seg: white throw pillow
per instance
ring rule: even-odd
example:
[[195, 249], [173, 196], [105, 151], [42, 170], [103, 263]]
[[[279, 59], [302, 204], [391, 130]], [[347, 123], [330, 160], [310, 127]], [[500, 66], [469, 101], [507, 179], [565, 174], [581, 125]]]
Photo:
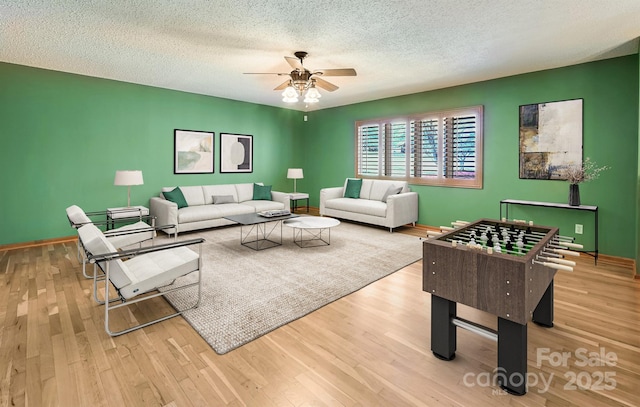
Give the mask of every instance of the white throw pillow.
[[214, 206], [216, 204], [235, 203], [234, 198], [232, 195], [213, 195], [212, 198]]

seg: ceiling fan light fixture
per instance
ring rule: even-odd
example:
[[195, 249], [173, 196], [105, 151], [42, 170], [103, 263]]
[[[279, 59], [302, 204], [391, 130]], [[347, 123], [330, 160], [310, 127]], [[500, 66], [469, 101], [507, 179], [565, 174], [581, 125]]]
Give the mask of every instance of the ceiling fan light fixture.
[[286, 81], [277, 86], [274, 90], [278, 91], [285, 90], [282, 94], [283, 102], [290, 103], [297, 103], [304, 94], [304, 103], [318, 103], [321, 96], [320, 92], [316, 88], [316, 84], [325, 91], [333, 92], [339, 87], [319, 77], [322, 76], [357, 76], [355, 69], [349, 68], [310, 70], [303, 66], [303, 60], [308, 56], [307, 52], [301, 51], [294, 52], [295, 57], [291, 57], [285, 56], [285, 59], [293, 70], [288, 73], [275, 72], [269, 73], [253, 73], [256, 74], [270, 74], [289, 77]]
[[290, 103], [294, 103], [298, 102], [298, 93], [295, 89], [295, 88], [290, 85], [284, 90], [282, 94], [283, 98], [283, 102]]
[[315, 103], [319, 102], [319, 97], [320, 99], [321, 95], [317, 89], [312, 85], [306, 92], [304, 102], [307, 103]]

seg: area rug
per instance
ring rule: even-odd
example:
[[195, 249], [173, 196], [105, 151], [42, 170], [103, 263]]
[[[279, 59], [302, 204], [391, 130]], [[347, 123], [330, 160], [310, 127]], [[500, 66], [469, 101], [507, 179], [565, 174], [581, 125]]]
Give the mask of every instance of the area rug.
[[[373, 227], [344, 222], [331, 230], [329, 246], [301, 248], [294, 243], [291, 229], [283, 225], [283, 245], [257, 252], [240, 244], [240, 226], [234, 226], [182, 234], [180, 240], [202, 237], [206, 240], [202, 248], [204, 262], [201, 306], [185, 313], [184, 317], [218, 354], [224, 354], [359, 289], [422, 258], [422, 246], [420, 238]], [[186, 289], [167, 295], [168, 300], [178, 309], [192, 304], [196, 294], [195, 289]], [[182, 278], [177, 284], [195, 280], [196, 275]]]

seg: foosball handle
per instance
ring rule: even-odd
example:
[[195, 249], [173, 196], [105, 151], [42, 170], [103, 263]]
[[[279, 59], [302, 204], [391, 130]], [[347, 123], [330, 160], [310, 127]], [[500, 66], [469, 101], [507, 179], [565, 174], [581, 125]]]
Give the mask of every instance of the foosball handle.
[[573, 268], [569, 266], [565, 265], [548, 262], [541, 262], [542, 265], [553, 269], [568, 271], [572, 272], [573, 270]]
[[560, 264], [572, 267], [576, 266], [576, 262], [568, 260], [556, 258], [548, 258], [547, 260], [551, 262]]
[[575, 257], [579, 257], [580, 255], [580, 253], [574, 251], [562, 249], [553, 249], [554, 252], [564, 255], [574, 256]]
[[559, 241], [558, 240], [557, 245], [566, 247], [571, 248], [578, 249], [582, 249], [585, 247], [581, 244], [572, 243], [568, 242]]

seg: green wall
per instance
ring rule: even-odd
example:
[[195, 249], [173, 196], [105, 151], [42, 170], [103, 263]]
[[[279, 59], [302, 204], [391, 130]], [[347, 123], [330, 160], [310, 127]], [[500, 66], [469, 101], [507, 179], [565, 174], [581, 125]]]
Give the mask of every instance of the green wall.
[[[261, 181], [273, 185], [275, 190], [293, 189], [285, 175], [298, 148], [302, 114], [295, 111], [138, 85], [7, 64], [0, 64], [0, 121], [1, 125], [0, 150], [0, 183], [2, 187], [0, 226], [0, 245], [73, 235], [66, 219], [65, 208], [75, 203], [87, 210], [98, 210], [109, 207], [126, 205], [126, 187], [113, 186], [115, 171], [119, 169], [138, 169], [143, 171], [145, 185], [132, 187], [132, 204], [148, 205], [149, 197], [157, 195], [162, 186], [211, 184]], [[215, 173], [203, 175], [173, 175], [173, 131], [175, 128], [216, 132]], [[219, 174], [219, 136], [220, 132], [251, 134], [254, 138], [254, 172], [250, 174]]]
[[[472, 220], [484, 217], [498, 218], [499, 214], [499, 200], [507, 198], [567, 203], [568, 184], [562, 181], [522, 180], [518, 178], [518, 109], [520, 105], [579, 98], [584, 99], [584, 156], [592, 158], [597, 164], [611, 166], [598, 180], [580, 185], [583, 204], [598, 205], [600, 218], [600, 251], [609, 255], [636, 258], [636, 214], [637, 210], [639, 94], [638, 55], [628, 56], [558, 69], [537, 72], [455, 87], [311, 112], [305, 126], [305, 178], [298, 188], [312, 192], [312, 205], [318, 205], [318, 190], [323, 187], [341, 185], [346, 177], [355, 175], [354, 146], [354, 122], [358, 120], [484, 104], [484, 188], [480, 190], [413, 185], [412, 190], [419, 192], [419, 223], [432, 226], [445, 225], [456, 219]], [[593, 248], [593, 219], [585, 214], [564, 210], [530, 209], [511, 212], [509, 216], [533, 220], [537, 223], [558, 226], [563, 234], [574, 235], [574, 223], [583, 223], [585, 234], [576, 236], [589, 250]]]
[[[145, 185], [132, 187], [132, 203], [146, 205], [162, 186], [264, 181], [278, 190], [292, 190], [291, 180], [285, 179], [288, 166], [303, 167], [306, 177], [298, 182], [298, 190], [311, 193], [311, 204], [317, 206], [320, 187], [341, 185], [345, 177], [354, 175], [354, 124], [356, 120], [483, 104], [484, 108], [484, 189], [478, 190], [412, 185], [420, 195], [420, 225], [447, 225], [452, 219], [498, 218], [499, 200], [506, 198], [567, 202], [568, 184], [560, 181], [519, 180], [518, 175], [518, 105], [577, 98], [584, 98], [584, 153], [599, 164], [613, 167], [598, 180], [581, 186], [582, 203], [600, 206], [600, 252], [634, 259], [640, 251], [640, 222], [639, 213], [640, 173], [638, 166], [640, 68], [637, 55], [608, 60], [312, 112], [307, 113], [175, 91], [0, 63], [0, 121], [2, 128], [0, 151], [2, 196], [0, 224], [0, 245], [72, 235], [63, 210], [73, 203], [90, 210], [126, 205], [126, 188], [112, 185], [116, 169], [140, 169], [144, 172]], [[173, 129], [210, 130], [216, 133], [216, 173], [205, 175], [173, 175]], [[254, 138], [254, 174], [219, 174], [219, 132], [252, 134]], [[537, 223], [560, 226], [562, 234], [573, 234], [574, 223], [584, 224], [585, 234], [577, 237], [590, 248], [593, 230], [591, 217], [571, 211], [526, 209], [512, 212], [512, 217], [531, 219]]]

